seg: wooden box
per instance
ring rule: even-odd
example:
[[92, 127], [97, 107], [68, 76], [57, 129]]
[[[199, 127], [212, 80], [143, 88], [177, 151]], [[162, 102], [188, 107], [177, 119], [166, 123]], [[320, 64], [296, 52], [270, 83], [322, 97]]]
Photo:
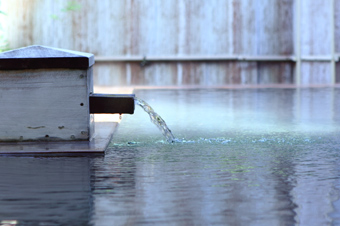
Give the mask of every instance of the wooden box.
[[89, 140], [94, 132], [93, 129], [93, 116], [89, 111], [89, 96], [93, 90], [92, 73], [92, 67], [94, 63], [94, 56], [91, 54], [47, 47], [41, 46], [31, 46], [6, 52], [0, 54], [0, 142], [37, 141], [56, 141]]

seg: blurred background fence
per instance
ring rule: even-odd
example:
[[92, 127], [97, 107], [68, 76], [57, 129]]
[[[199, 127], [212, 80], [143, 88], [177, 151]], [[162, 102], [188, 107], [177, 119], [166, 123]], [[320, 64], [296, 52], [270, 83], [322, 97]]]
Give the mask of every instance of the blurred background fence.
[[63, 0], [1, 0], [1, 44], [3, 49], [12, 49], [35, 44], [88, 52], [95, 54], [94, 79], [96, 85], [122, 86], [139, 85], [165, 86], [186, 85], [277, 84], [329, 84], [340, 83], [340, 65], [339, 61], [340, 45], [340, 0], [160, 0], [79, 0], [75, 1]]

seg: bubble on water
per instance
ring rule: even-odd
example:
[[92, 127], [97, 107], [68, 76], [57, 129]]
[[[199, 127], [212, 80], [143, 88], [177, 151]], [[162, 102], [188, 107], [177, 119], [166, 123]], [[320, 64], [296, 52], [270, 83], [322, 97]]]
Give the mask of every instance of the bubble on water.
[[222, 144], [226, 144], [231, 142], [231, 140], [225, 140], [220, 143]]

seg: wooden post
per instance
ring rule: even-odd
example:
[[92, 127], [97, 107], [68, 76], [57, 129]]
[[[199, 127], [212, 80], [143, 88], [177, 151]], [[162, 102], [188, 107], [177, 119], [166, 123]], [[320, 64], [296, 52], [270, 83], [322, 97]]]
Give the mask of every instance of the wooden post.
[[334, 0], [330, 0], [330, 8], [331, 12], [330, 16], [331, 36], [331, 44], [330, 42], [331, 48], [331, 83], [334, 84], [336, 83], [336, 74], [335, 55], [335, 13]]
[[295, 31], [296, 35], [295, 36], [295, 59], [296, 63], [295, 74], [295, 83], [296, 85], [300, 85], [301, 83], [301, 48], [300, 41], [301, 43], [300, 36], [301, 29], [300, 28], [301, 24], [300, 18], [301, 20], [301, 0], [296, 0], [295, 3], [296, 4], [295, 7]]

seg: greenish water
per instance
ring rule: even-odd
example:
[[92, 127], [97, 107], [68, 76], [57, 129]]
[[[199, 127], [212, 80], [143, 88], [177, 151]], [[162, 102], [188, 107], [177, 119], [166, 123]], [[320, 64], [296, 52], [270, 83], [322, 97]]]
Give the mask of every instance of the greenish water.
[[[150, 121], [143, 110], [136, 108], [136, 114], [124, 116], [122, 123], [113, 139], [105, 159], [99, 165], [111, 165], [113, 172], [118, 172], [120, 185], [115, 186], [105, 180], [98, 179], [98, 184], [106, 184], [108, 190], [97, 190], [97, 196], [107, 200], [107, 194], [111, 194], [110, 205], [103, 206], [103, 210], [106, 214], [100, 215], [99, 219], [116, 220], [130, 225], [149, 224], [183, 225], [321, 225], [340, 224], [339, 218], [340, 134], [340, 93], [338, 89], [264, 89], [230, 90], [137, 90], [136, 96], [148, 101], [155, 111], [160, 114], [174, 134], [182, 142], [170, 144]], [[109, 168], [102, 171], [109, 172]]]
[[33, 157], [0, 157], [0, 225], [9, 220], [16, 220], [16, 225], [242, 225], [340, 225], [340, 100], [340, 90], [333, 88], [306, 89], [258, 89], [212, 90], [208, 89], [186, 90], [136, 90], [136, 96], [148, 102], [157, 113], [163, 118], [175, 137], [182, 142], [169, 143], [142, 108], [136, 107], [135, 115], [125, 115], [109, 146], [105, 156], [97, 157], [90, 156], [49, 158]]

